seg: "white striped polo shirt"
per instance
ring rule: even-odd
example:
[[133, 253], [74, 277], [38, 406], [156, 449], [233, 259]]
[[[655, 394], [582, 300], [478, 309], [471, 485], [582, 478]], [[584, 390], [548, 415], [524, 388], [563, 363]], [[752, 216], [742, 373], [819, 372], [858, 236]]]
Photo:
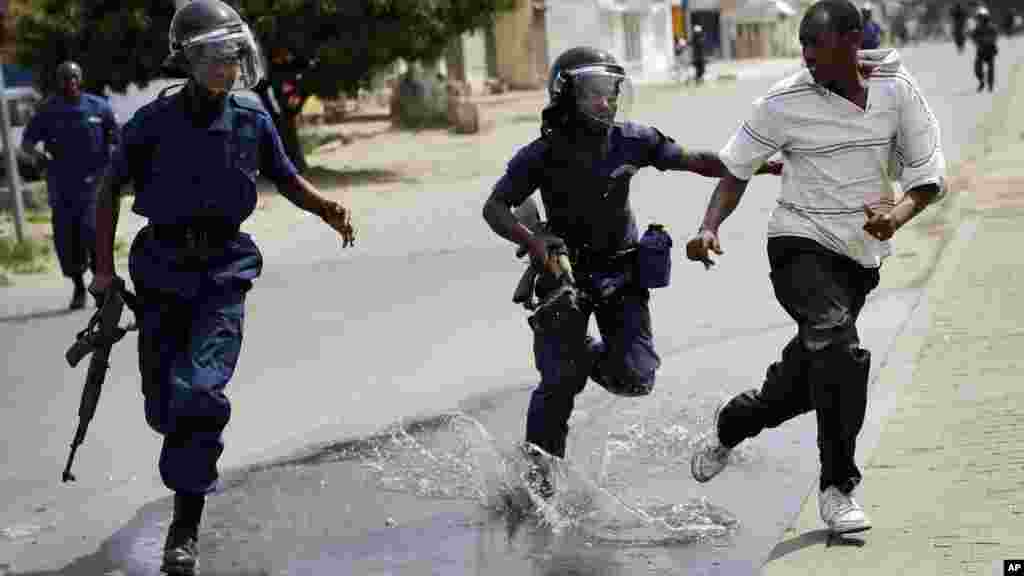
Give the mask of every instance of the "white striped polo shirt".
[[731, 173], [739, 179], [749, 180], [760, 165], [778, 151], [784, 159], [780, 198], [769, 220], [768, 237], [797, 236], [811, 239], [836, 252], [849, 256], [867, 267], [878, 267], [891, 250], [889, 241], [881, 242], [864, 232], [864, 203], [881, 212], [891, 210], [904, 190], [930, 183], [938, 184], [943, 194], [945, 166], [938, 123], [913, 77], [904, 68], [895, 49], [861, 50], [860, 60], [878, 66], [868, 79], [868, 96], [866, 110], [815, 83], [809, 71], [805, 69], [776, 84], [767, 95], [754, 101], [752, 114], [718, 154]]

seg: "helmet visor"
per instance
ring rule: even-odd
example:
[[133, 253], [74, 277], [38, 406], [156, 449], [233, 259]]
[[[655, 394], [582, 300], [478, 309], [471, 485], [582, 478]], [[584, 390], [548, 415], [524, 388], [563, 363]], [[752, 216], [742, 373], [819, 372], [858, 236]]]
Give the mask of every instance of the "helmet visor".
[[256, 42], [248, 27], [242, 24], [225, 28], [221, 28], [195, 37], [184, 43], [183, 50], [197, 81], [210, 89], [227, 91], [252, 89], [264, 77], [264, 68], [260, 51]]
[[628, 120], [634, 96], [632, 83], [625, 75], [611, 71], [601, 66], [579, 68], [571, 72], [577, 109], [584, 116], [610, 126], [623, 123]]

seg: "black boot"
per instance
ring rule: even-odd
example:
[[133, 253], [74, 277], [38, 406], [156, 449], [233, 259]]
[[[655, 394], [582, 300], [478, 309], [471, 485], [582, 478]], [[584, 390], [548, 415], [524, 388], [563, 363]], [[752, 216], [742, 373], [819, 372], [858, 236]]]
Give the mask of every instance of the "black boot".
[[551, 475], [550, 464], [547, 457], [541, 453], [532, 445], [528, 443], [521, 444], [522, 451], [528, 462], [528, 467], [524, 476], [524, 480], [527, 486], [543, 499], [548, 500], [554, 495], [555, 491], [552, 481]]
[[74, 289], [71, 301], [69, 307], [70, 310], [78, 310], [85, 307], [86, 299], [86, 290], [83, 278], [80, 275], [72, 278], [74, 285]]
[[199, 495], [174, 494], [174, 517], [168, 531], [167, 539], [165, 545], [161, 572], [169, 576], [193, 576], [198, 574], [198, 530], [206, 497]]

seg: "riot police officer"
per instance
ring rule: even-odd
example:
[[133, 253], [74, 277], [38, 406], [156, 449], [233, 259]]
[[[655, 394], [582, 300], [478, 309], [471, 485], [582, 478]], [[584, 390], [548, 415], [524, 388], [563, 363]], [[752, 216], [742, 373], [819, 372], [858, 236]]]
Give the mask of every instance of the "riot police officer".
[[[117, 145], [119, 131], [113, 111], [106, 99], [82, 91], [83, 73], [80, 64], [67, 60], [57, 67], [56, 76], [59, 93], [46, 101], [28, 124], [23, 138], [22, 151], [35, 165], [46, 168], [48, 200], [52, 213], [53, 239], [62, 273], [74, 282], [70, 309], [80, 309], [85, 306], [86, 288], [83, 277], [87, 267], [95, 274], [95, 211], [97, 179], [110, 161], [112, 148]], [[43, 150], [37, 148], [42, 142]]]
[[[539, 270], [546, 265], [551, 244], [565, 245], [579, 291], [585, 294], [575, 317], [554, 330], [538, 330], [534, 324], [534, 354], [541, 381], [532, 394], [526, 417], [526, 447], [536, 446], [555, 457], [564, 457], [570, 416], [576, 395], [583, 389], [589, 377], [613, 393], [632, 396], [650, 393], [661, 361], [654, 348], [649, 307], [649, 288], [627, 279], [638, 277], [629, 250], [638, 244], [638, 230], [629, 200], [630, 179], [641, 167], [695, 172], [712, 178], [724, 175], [726, 169], [714, 152], [687, 151], [655, 128], [625, 121], [632, 93], [630, 81], [623, 68], [609, 52], [589, 47], [575, 47], [561, 54], [552, 65], [548, 86], [549, 102], [542, 113], [541, 136], [516, 152], [484, 205], [483, 217], [494, 232], [526, 249]], [[551, 236], [546, 239], [525, 227], [512, 211], [540, 189]], [[544, 469], [535, 486], [542, 495], [551, 495], [552, 487]], [[601, 339], [587, 337], [588, 318], [595, 313]], [[538, 297], [551, 287], [550, 272], [543, 273], [537, 283]], [[761, 173], [782, 171], [779, 163], [763, 165]], [[621, 284], [611, 296], [605, 296], [601, 286]]]
[[982, 92], [985, 88], [987, 83], [988, 91], [992, 92], [994, 88], [995, 70], [995, 60], [998, 53], [998, 31], [992, 22], [989, 10], [984, 6], [980, 6], [975, 13], [976, 25], [971, 33], [971, 37], [975, 45], [976, 49], [974, 68], [975, 75], [979, 83], [977, 91]]
[[318, 215], [343, 237], [343, 247], [355, 242], [349, 213], [341, 204], [325, 198], [295, 170], [268, 115], [257, 101], [234, 91], [254, 87], [263, 74], [259, 49], [249, 28], [236, 11], [220, 0], [195, 0], [178, 9], [171, 22], [168, 65], [188, 72], [188, 81], [178, 92], [162, 95], [139, 110], [123, 129], [123, 144], [101, 186], [97, 212], [97, 272], [91, 290], [100, 294], [112, 285], [114, 272], [112, 248], [117, 219], [119, 190], [128, 180], [135, 183], [134, 211], [149, 220], [132, 242], [128, 267], [138, 297], [139, 353], [146, 420], [164, 439], [158, 465], [164, 484], [174, 492], [174, 515], [165, 544], [162, 569], [169, 574], [194, 574], [197, 566], [199, 525], [206, 495], [215, 489], [218, 477], [217, 462], [223, 450], [222, 434], [232, 411], [224, 390], [235, 368], [241, 347], [245, 297], [262, 268], [262, 255], [249, 235], [238, 230], [257, 205], [256, 176], [261, 173], [276, 183], [278, 190], [299, 208]]

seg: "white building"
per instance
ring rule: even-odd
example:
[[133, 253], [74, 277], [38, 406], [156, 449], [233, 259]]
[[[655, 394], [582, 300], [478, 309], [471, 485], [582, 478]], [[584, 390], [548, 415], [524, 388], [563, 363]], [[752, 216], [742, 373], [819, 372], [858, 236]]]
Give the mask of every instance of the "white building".
[[586, 45], [608, 50], [624, 65], [634, 82], [664, 81], [669, 75], [673, 60], [671, 6], [671, 0], [547, 0], [545, 25], [549, 66], [563, 51], [575, 46]]

